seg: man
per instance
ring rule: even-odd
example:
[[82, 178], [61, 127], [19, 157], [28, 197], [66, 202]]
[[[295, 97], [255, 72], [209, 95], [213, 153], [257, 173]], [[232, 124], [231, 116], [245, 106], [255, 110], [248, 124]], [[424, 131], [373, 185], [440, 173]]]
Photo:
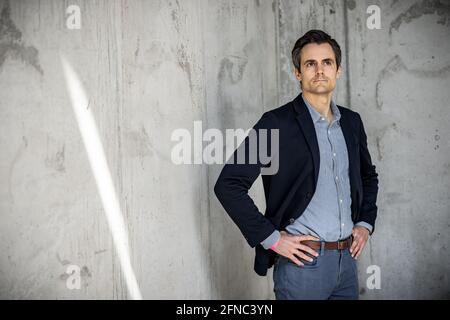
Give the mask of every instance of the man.
[[[292, 101], [278, 108], [265, 113], [254, 127], [255, 131], [278, 129], [279, 137], [278, 150], [269, 150], [270, 154], [278, 156], [279, 168], [275, 174], [262, 176], [266, 202], [266, 211], [263, 217], [247, 193], [264, 166], [262, 162], [238, 164], [228, 163], [224, 166], [214, 188], [217, 197], [256, 253], [254, 269], [261, 276], [267, 275], [267, 269], [274, 265], [273, 279], [276, 299], [357, 299], [359, 293], [356, 260], [363, 250], [370, 234], [374, 231], [377, 209], [378, 177], [367, 147], [367, 138], [360, 115], [349, 109], [336, 105], [332, 99], [332, 93], [341, 74], [341, 51], [337, 42], [321, 30], [310, 30], [295, 43], [292, 53], [295, 75], [300, 82], [301, 93]], [[249, 145], [248, 136], [239, 148]]]

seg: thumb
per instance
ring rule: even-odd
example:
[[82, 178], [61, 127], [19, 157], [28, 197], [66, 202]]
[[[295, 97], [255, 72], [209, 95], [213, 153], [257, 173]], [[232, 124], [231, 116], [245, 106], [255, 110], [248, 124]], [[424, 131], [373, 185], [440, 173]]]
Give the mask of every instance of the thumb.
[[299, 240], [301, 241], [308, 240], [319, 241], [320, 239], [314, 236], [310, 235], [301, 235], [300, 237], [299, 235]]

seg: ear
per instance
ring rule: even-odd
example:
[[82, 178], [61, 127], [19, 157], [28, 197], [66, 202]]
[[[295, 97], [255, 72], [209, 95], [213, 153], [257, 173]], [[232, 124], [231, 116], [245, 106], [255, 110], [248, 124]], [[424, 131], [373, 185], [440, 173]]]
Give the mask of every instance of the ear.
[[297, 79], [300, 81], [302, 80], [302, 75], [300, 71], [295, 67], [294, 68], [294, 73]]
[[342, 69], [340, 65], [337, 71], [336, 78], [339, 79], [341, 75], [342, 71]]

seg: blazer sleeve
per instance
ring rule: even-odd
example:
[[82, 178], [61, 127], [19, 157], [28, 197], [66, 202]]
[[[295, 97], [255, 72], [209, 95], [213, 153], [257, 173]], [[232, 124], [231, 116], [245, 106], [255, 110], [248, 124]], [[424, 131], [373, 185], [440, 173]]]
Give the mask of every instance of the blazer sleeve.
[[375, 229], [375, 222], [377, 215], [377, 207], [376, 203], [378, 191], [378, 176], [375, 165], [373, 165], [367, 144], [367, 138], [363, 123], [360, 115], [358, 114], [360, 125], [360, 165], [362, 185], [363, 192], [361, 208], [360, 209], [359, 221], [366, 222], [372, 226], [371, 235]]
[[[215, 184], [214, 189], [215, 194], [227, 213], [240, 230], [249, 244], [252, 248], [259, 244], [276, 230], [274, 226], [258, 209], [254, 202], [248, 194], [250, 188], [261, 172], [261, 167], [269, 167], [272, 154], [272, 150], [270, 140], [271, 130], [277, 128], [277, 121], [276, 117], [272, 112], [268, 111], [262, 115], [260, 119], [253, 127], [255, 134], [251, 140], [249, 134], [234, 152], [223, 168]], [[267, 138], [267, 150], [262, 150], [263, 155], [268, 156], [269, 163], [266, 161], [262, 162], [259, 156], [260, 141], [263, 137]], [[245, 152], [245, 163], [238, 163], [238, 152]], [[256, 148], [249, 148], [250, 141], [257, 141]], [[266, 129], [267, 134], [262, 137], [260, 129]], [[248, 161], [256, 158], [256, 161]], [[229, 162], [232, 158], [233, 163]]]

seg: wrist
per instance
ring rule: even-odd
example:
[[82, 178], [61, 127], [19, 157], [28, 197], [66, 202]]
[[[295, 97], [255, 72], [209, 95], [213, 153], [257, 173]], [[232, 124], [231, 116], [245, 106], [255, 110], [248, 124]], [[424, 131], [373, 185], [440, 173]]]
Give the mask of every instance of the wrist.
[[279, 239], [274, 243], [276, 244], [273, 244], [270, 248], [271, 250], [275, 250], [275, 249], [279, 244]]

